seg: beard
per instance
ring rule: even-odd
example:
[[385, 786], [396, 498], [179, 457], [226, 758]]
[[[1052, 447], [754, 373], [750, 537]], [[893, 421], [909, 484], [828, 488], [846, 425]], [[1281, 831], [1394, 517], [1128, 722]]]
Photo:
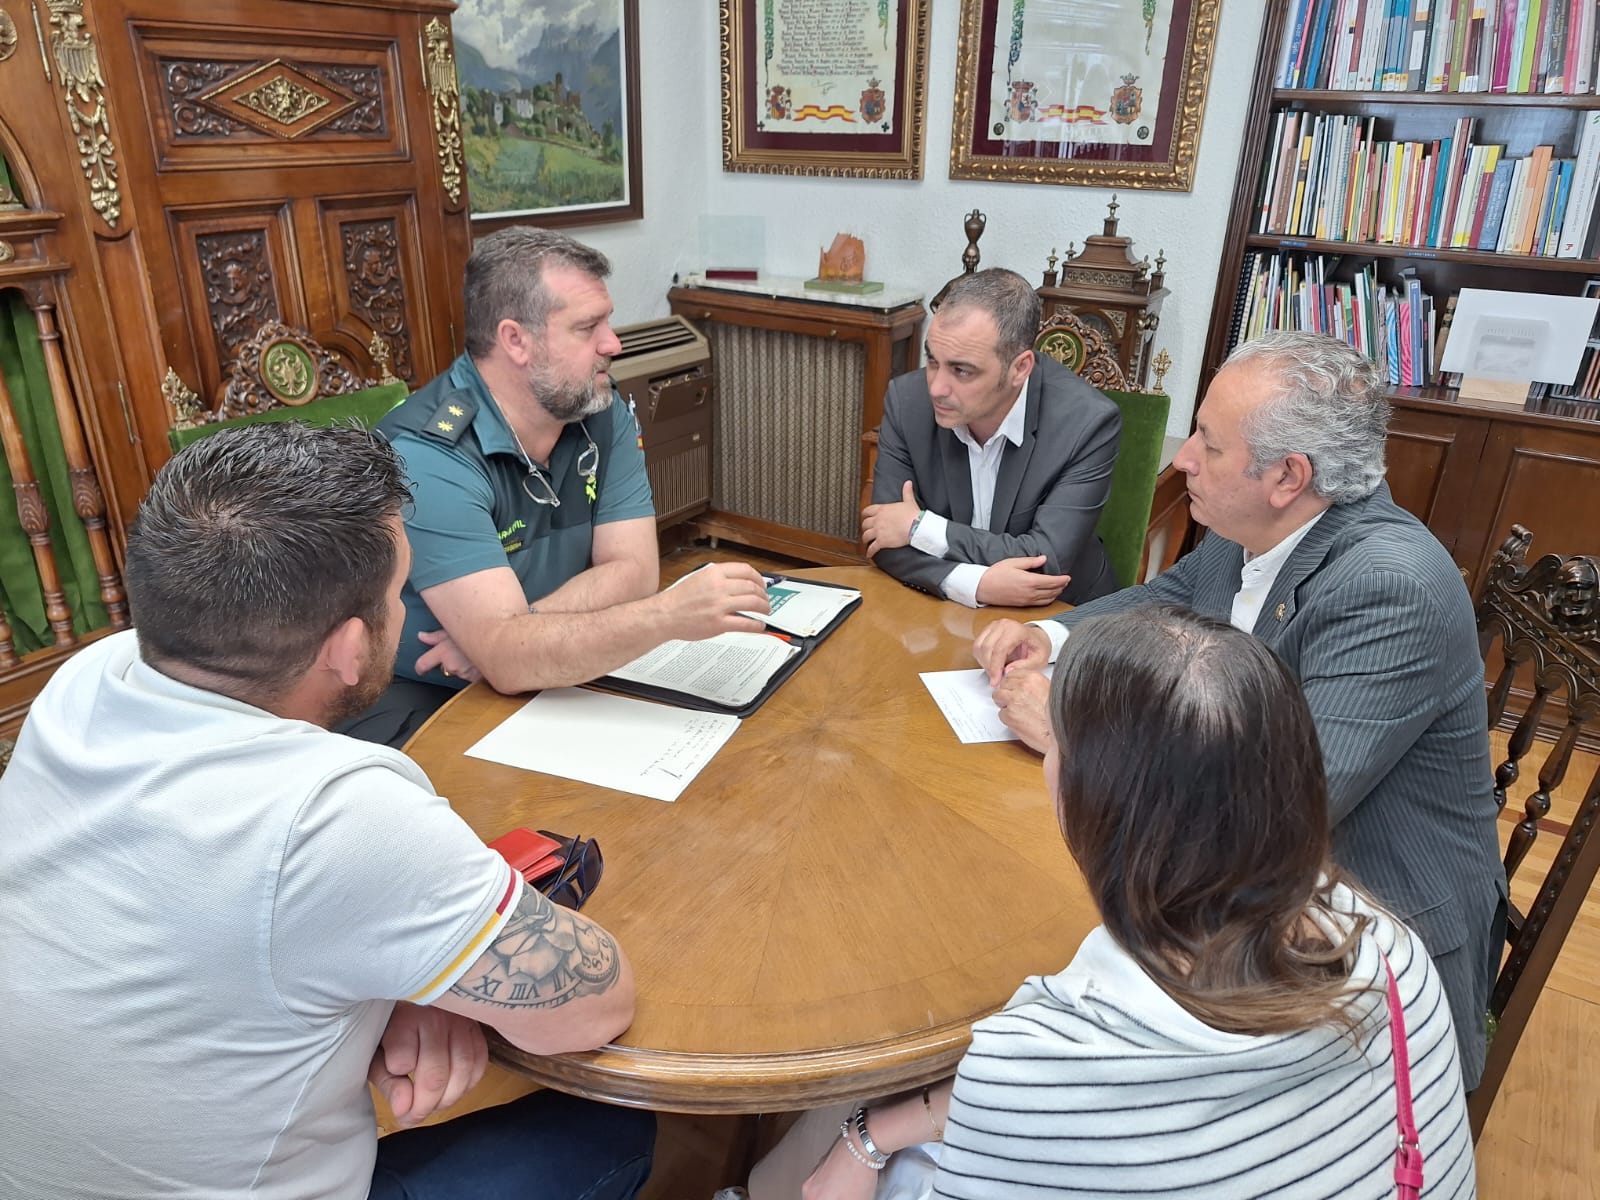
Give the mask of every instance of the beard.
[[334, 700], [324, 727], [329, 728], [364, 712], [376, 702], [392, 681], [394, 663], [398, 647], [393, 651], [386, 650], [386, 638], [369, 634], [359, 680]]
[[[597, 414], [609, 406], [612, 398], [609, 378], [603, 388], [593, 371], [582, 378], [562, 377], [552, 365], [546, 363], [529, 368], [529, 383], [531, 391], [547, 414], [566, 425]], [[598, 364], [597, 370], [602, 371], [610, 365], [608, 357]]]

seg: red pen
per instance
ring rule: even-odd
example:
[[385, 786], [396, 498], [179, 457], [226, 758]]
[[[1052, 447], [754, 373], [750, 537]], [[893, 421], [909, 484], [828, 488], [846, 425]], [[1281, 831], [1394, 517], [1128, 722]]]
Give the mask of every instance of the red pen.
[[792, 638], [787, 635], [769, 630], [762, 630], [765, 635], [773, 637], [788, 643], [792, 643]]

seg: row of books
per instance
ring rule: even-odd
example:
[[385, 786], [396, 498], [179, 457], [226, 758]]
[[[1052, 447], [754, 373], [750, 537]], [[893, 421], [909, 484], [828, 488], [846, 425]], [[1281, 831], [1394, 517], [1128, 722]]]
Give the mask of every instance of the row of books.
[[1349, 283], [1329, 280], [1330, 258], [1261, 251], [1252, 254], [1246, 261], [1235, 309], [1232, 344], [1248, 341], [1274, 330], [1300, 330], [1323, 333], [1342, 339], [1379, 363], [1386, 370], [1391, 386], [1418, 386], [1439, 381], [1437, 365], [1444, 348], [1439, 340], [1434, 300], [1413, 276], [1405, 276], [1398, 287], [1379, 282], [1374, 264], [1358, 271]]
[[1566, 258], [1580, 258], [1590, 251], [1600, 180], [1600, 109], [1584, 112], [1574, 157], [1558, 157], [1550, 145], [1537, 146], [1527, 157], [1509, 158], [1502, 146], [1474, 142], [1475, 117], [1458, 118], [1450, 135], [1430, 142], [1380, 139], [1376, 116], [1279, 111], [1258, 197], [1257, 232], [1291, 237]]
[[1286, 24], [1277, 77], [1277, 87], [1372, 91], [1491, 92], [1537, 94], [1588, 94], [1594, 92], [1600, 66], [1596, 61], [1600, 7], [1595, 0], [1296, 0]]
[[[1379, 282], [1375, 264], [1369, 264], [1347, 282], [1331, 279], [1338, 257], [1259, 251], [1248, 256], [1235, 303], [1229, 348], [1273, 330], [1302, 330], [1329, 334], [1349, 343], [1383, 367], [1391, 387], [1434, 385], [1458, 387], [1460, 374], [1441, 372], [1457, 297], [1450, 294], [1440, 308], [1411, 271], [1402, 271], [1395, 285]], [[1600, 324], [1598, 320], [1574, 379], [1570, 384], [1531, 383], [1527, 398], [1540, 413], [1593, 419], [1600, 414]], [[1587, 283], [1585, 295], [1600, 294], [1600, 280]]]

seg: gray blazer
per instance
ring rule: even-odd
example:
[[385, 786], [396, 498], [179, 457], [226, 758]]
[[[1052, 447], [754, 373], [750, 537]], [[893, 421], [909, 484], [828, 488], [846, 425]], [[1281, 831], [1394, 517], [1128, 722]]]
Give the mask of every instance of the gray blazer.
[[948, 519], [948, 555], [942, 560], [909, 546], [879, 551], [873, 561], [903, 583], [940, 596], [942, 582], [958, 562], [988, 565], [1006, 558], [1046, 555], [1045, 574], [1072, 574], [1072, 579], [1060, 598], [1076, 603], [1113, 592], [1118, 584], [1095, 530], [1110, 488], [1122, 420], [1117, 405], [1050, 357], [1039, 355], [1026, 387], [1023, 444], [1004, 447], [988, 529], [974, 528], [969, 452], [952, 431], [935, 424], [924, 372], [917, 371], [892, 379], [887, 393], [872, 491], [874, 504], [900, 500], [905, 480], [911, 479], [923, 507]]
[[[1439, 970], [1455, 1021], [1466, 1087], [1474, 1087], [1483, 1067], [1487, 999], [1499, 956], [1505, 880], [1499, 856], [1489, 754], [1483, 660], [1479, 655], [1472, 605], [1457, 568], [1440, 543], [1416, 518], [1393, 503], [1386, 483], [1369, 498], [1330, 508], [1289, 556], [1265, 601], [1253, 632], [1278, 653], [1300, 680], [1315, 721], [1328, 775], [1334, 859], [1422, 936]], [[1091, 616], [1148, 603], [1174, 603], [1228, 621], [1243, 565], [1243, 548], [1212, 533], [1196, 549], [1148, 584], [1131, 587], [1058, 618], [1069, 626]]]

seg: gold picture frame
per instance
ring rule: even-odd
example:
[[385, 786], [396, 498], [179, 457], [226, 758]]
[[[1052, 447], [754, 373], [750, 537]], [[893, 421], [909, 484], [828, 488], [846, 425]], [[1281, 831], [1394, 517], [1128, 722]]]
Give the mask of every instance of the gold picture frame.
[[[882, 27], [867, 32], [882, 37], [881, 47], [864, 45], [858, 61], [831, 73], [781, 74], [788, 54], [779, 0], [720, 0], [722, 165], [726, 171], [856, 178], [922, 179], [930, 0], [884, 0], [863, 14]], [[793, 61], [816, 61], [798, 52]]]
[[1191, 191], [1222, 0], [1147, 0], [1111, 6], [1121, 22], [1096, 29], [1075, 9], [1070, 24], [1063, 19], [1062, 5], [1036, 5], [1030, 15], [1027, 0], [962, 0], [949, 176], [954, 179]]

